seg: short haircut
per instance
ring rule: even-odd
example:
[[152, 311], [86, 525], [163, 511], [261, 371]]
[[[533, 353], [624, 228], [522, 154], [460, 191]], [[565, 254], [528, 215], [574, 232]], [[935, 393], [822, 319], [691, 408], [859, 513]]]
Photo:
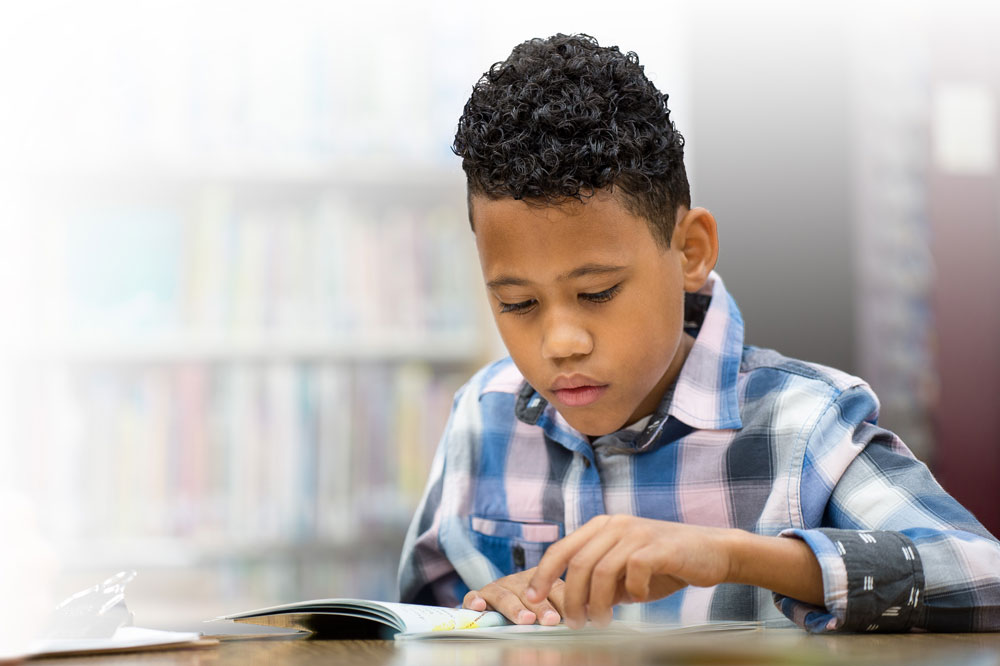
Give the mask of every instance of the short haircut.
[[662, 94], [647, 78], [635, 52], [622, 53], [617, 46], [601, 47], [592, 36], [558, 34], [547, 39], [535, 38], [516, 46], [506, 60], [494, 64], [475, 85], [459, 121], [452, 151], [462, 158], [470, 198], [477, 195], [498, 199], [507, 197], [547, 205], [573, 198], [582, 201], [604, 187], [616, 193], [627, 211], [648, 221], [656, 241], [669, 247], [678, 207], [690, 207], [690, 191], [683, 160], [684, 139], [671, 121], [667, 94]]

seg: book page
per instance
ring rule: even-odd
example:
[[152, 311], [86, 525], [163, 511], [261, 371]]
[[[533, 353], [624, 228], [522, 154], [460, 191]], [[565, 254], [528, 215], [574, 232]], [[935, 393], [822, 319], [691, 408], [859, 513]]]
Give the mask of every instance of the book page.
[[762, 625], [758, 622], [713, 622], [685, 625], [678, 625], [616, 621], [606, 628], [586, 627], [574, 630], [563, 624], [553, 626], [531, 625], [513, 625], [482, 627], [472, 631], [442, 631], [400, 634], [395, 639], [400, 640], [433, 640], [438, 639], [461, 640], [523, 640], [528, 639], [551, 640], [587, 640], [634, 639], [640, 636], [675, 636], [685, 634], [699, 634], [711, 632], [724, 632], [747, 631], [760, 629]]
[[[217, 618], [313, 631], [321, 635], [359, 631], [363, 629], [356, 621], [368, 622], [374, 625], [370, 630], [377, 631], [380, 625], [401, 633], [455, 631], [485, 627], [501, 626], [509, 623], [503, 615], [494, 611], [482, 612], [472, 610], [356, 599], [319, 599], [270, 607]], [[355, 618], [349, 628], [347, 618]]]
[[470, 610], [387, 602], [377, 602], [395, 613], [403, 622], [406, 628], [404, 634], [417, 633], [463, 632], [467, 630], [502, 626], [510, 624], [502, 614], [494, 611], [483, 612]]

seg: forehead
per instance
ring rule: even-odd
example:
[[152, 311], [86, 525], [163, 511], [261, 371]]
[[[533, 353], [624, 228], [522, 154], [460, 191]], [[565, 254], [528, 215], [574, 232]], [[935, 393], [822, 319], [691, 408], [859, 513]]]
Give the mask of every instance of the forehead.
[[[489, 281], [495, 273], [510, 273], [530, 279], [541, 279], [550, 274], [559, 274], [585, 263], [631, 263], [641, 254], [655, 248], [655, 241], [644, 219], [633, 215], [610, 194], [601, 191], [582, 202], [574, 199], [555, 205], [540, 205], [510, 198], [497, 199], [475, 196], [470, 199], [470, 211], [476, 236], [476, 242], [484, 274]], [[527, 271], [534, 275], [520, 275]]]

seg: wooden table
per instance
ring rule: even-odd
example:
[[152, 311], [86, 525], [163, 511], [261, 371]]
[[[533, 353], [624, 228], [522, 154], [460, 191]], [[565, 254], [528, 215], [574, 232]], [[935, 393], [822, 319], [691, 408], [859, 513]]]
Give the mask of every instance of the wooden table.
[[586, 642], [541, 642], [537, 640], [478, 642], [420, 642], [307, 640], [299, 636], [220, 636], [218, 646], [124, 654], [53, 658], [27, 661], [26, 666], [126, 665], [135, 664], [146, 666], [310, 665], [314, 664], [414, 666], [426, 664], [435, 666], [615, 666], [687, 664], [804, 664], [815, 665], [836, 664], [865, 665], [902, 664], [1000, 666], [1000, 634], [808, 635], [799, 630], [784, 628], [655, 638], [647, 637], [595, 644]]

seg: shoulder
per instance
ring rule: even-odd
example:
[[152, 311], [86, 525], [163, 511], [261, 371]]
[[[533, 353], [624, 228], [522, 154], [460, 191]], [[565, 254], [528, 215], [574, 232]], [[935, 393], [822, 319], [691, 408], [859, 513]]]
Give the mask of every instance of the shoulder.
[[516, 401], [524, 379], [509, 357], [484, 365], [458, 390], [441, 445], [447, 473], [451, 479], [458, 475], [467, 480], [485, 475], [502, 476], [505, 456], [488, 454], [505, 450], [513, 438], [529, 437], [541, 436], [541, 429], [520, 427], [515, 411]]
[[785, 356], [774, 350], [749, 346], [745, 346], [743, 351], [740, 370], [741, 374], [761, 373], [766, 374], [775, 373], [808, 382], [814, 382], [838, 393], [857, 386], [868, 386], [864, 380], [858, 377], [834, 368]]
[[757, 421], [764, 413], [773, 418], [777, 410], [797, 412], [800, 419], [805, 419], [808, 412], [815, 418], [832, 409], [848, 420], [876, 422], [880, 406], [877, 397], [866, 381], [849, 373], [820, 364], [787, 357], [773, 350], [748, 346], [743, 349], [740, 370], [740, 389], [744, 420]]
[[514, 404], [519, 390], [524, 380], [511, 359], [507, 357], [484, 365], [456, 391], [448, 428], [451, 434], [463, 434], [474, 438], [484, 430], [510, 423], [515, 419]]

